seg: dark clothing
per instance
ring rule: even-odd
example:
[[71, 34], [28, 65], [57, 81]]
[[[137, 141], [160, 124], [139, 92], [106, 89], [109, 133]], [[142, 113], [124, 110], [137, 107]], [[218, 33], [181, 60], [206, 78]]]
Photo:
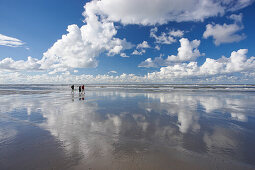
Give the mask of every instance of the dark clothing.
[[84, 85], [82, 85], [82, 89], [84, 92]]
[[72, 84], [71, 89], [74, 90], [74, 85], [73, 86]]
[[81, 92], [81, 86], [79, 86], [79, 92]]

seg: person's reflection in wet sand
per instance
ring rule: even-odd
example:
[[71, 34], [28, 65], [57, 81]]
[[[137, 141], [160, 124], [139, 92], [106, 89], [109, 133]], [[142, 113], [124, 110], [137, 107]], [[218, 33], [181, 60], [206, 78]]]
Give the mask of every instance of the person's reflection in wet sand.
[[82, 94], [79, 94], [79, 100], [84, 100], [84, 94], [80, 93]]
[[72, 93], [72, 102], [74, 102], [74, 93]]

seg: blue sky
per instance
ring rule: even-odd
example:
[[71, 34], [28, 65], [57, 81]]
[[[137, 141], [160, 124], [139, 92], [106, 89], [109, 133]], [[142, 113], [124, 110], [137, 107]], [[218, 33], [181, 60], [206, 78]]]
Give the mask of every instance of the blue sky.
[[255, 55], [253, 30], [255, 26], [254, 19], [255, 4], [253, 0], [224, 0], [220, 1], [206, 0], [182, 0], [178, 1], [170, 0], [96, 0], [90, 1], [72, 0], [40, 0], [36, 1], [30, 0], [0, 0], [0, 83], [138, 83], [255, 83], [254, 79]]

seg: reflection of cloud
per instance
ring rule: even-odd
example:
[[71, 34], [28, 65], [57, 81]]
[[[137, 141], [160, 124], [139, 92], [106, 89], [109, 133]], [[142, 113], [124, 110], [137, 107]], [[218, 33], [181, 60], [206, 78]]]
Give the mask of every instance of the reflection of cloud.
[[224, 104], [224, 100], [223, 98], [223, 102], [221, 98], [214, 96], [204, 96], [206, 97], [200, 96], [199, 99], [200, 104], [205, 108], [205, 112], [208, 113], [210, 113], [214, 111], [215, 110], [223, 108]]
[[[127, 159], [131, 159], [134, 153], [143, 152], [150, 149], [151, 144], [163, 146], [171, 146], [185, 150], [196, 151], [200, 149], [204, 152], [213, 153], [228, 149], [234, 150], [238, 143], [238, 133], [234, 133], [236, 129], [228, 126], [221, 126], [223, 121], [211, 121], [209, 124], [200, 122], [208, 120], [202, 119], [204, 111], [210, 113], [216, 110], [229, 113], [233, 119], [241, 121], [246, 121], [248, 116], [244, 111], [253, 105], [253, 97], [234, 93], [224, 94], [212, 93], [182, 92], [174, 91], [166, 93], [152, 92], [135, 93], [118, 90], [113, 91], [107, 90], [86, 91], [85, 101], [79, 101], [75, 93], [73, 103], [71, 94], [55, 93], [51, 93], [35, 97], [34, 95], [7, 95], [4, 97], [0, 97], [1, 112], [10, 112], [13, 110], [21, 109], [27, 112], [26, 116], [31, 116], [36, 112], [42, 114], [45, 119], [42, 123], [35, 123], [39, 126], [49, 131], [59, 142], [69, 157], [75, 156], [81, 158], [85, 163], [89, 160], [110, 159], [114, 159], [119, 158], [119, 153], [124, 153]], [[198, 149], [198, 143], [204, 145]], [[2, 135], [0, 130], [0, 140]]]
[[199, 99], [200, 104], [205, 108], [206, 113], [211, 113], [217, 110], [223, 109], [227, 111], [233, 119], [244, 122], [248, 120], [247, 115], [247, 109], [248, 109], [252, 106], [252, 102], [253, 100], [254, 102], [255, 98], [254, 96], [249, 96], [238, 94], [232, 94], [228, 95], [224, 94], [219, 94], [212, 96], [213, 95], [207, 96], [199, 96], [198, 101]]
[[209, 134], [211, 133], [206, 132], [204, 135], [203, 139], [207, 147], [210, 152], [215, 153], [217, 152], [221, 154], [231, 154], [236, 149], [238, 144], [236, 138], [237, 140], [238, 135], [233, 132], [233, 129], [220, 127], [213, 127], [213, 133]]
[[246, 117], [247, 116], [241, 113], [231, 113], [231, 117], [236, 120], [244, 122], [245, 122], [249, 119]]
[[176, 115], [178, 118], [178, 125], [180, 132], [185, 133], [190, 129], [194, 130], [192, 131], [197, 131], [201, 128], [200, 127], [198, 123], [199, 116], [197, 112], [197, 100], [194, 100], [194, 97], [183, 93], [181, 96], [180, 93], [151, 93], [147, 94], [147, 98], [159, 99], [160, 103], [160, 106], [156, 106], [158, 110], [159, 109], [167, 110], [167, 114], [172, 115]]
[[[0, 130], [0, 144], [7, 141], [8, 140], [12, 139], [15, 135], [16, 137], [17, 131], [15, 129], [11, 128], [1, 127]], [[0, 120], [2, 121], [1, 118]]]
[[185, 133], [189, 130], [190, 127], [192, 127], [192, 130], [195, 131], [199, 130], [200, 128], [199, 124], [198, 123], [198, 118], [199, 118], [196, 114], [195, 112], [189, 112], [185, 111], [185, 112], [180, 111], [178, 114], [178, 121], [180, 124], [179, 123], [179, 128], [180, 132]]

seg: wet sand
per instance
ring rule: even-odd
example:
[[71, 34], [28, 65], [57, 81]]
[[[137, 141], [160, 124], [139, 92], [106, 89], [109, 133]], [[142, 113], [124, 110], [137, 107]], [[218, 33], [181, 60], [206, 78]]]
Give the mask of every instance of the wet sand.
[[187, 91], [155, 92], [138, 90], [134, 91], [126, 90], [88, 90], [85, 95], [72, 94], [68, 91], [37, 93], [10, 93], [0, 96], [0, 169], [134, 169], [255, 169], [254, 147], [255, 141], [255, 108], [254, 104], [255, 98], [255, 92], [249, 92]]

